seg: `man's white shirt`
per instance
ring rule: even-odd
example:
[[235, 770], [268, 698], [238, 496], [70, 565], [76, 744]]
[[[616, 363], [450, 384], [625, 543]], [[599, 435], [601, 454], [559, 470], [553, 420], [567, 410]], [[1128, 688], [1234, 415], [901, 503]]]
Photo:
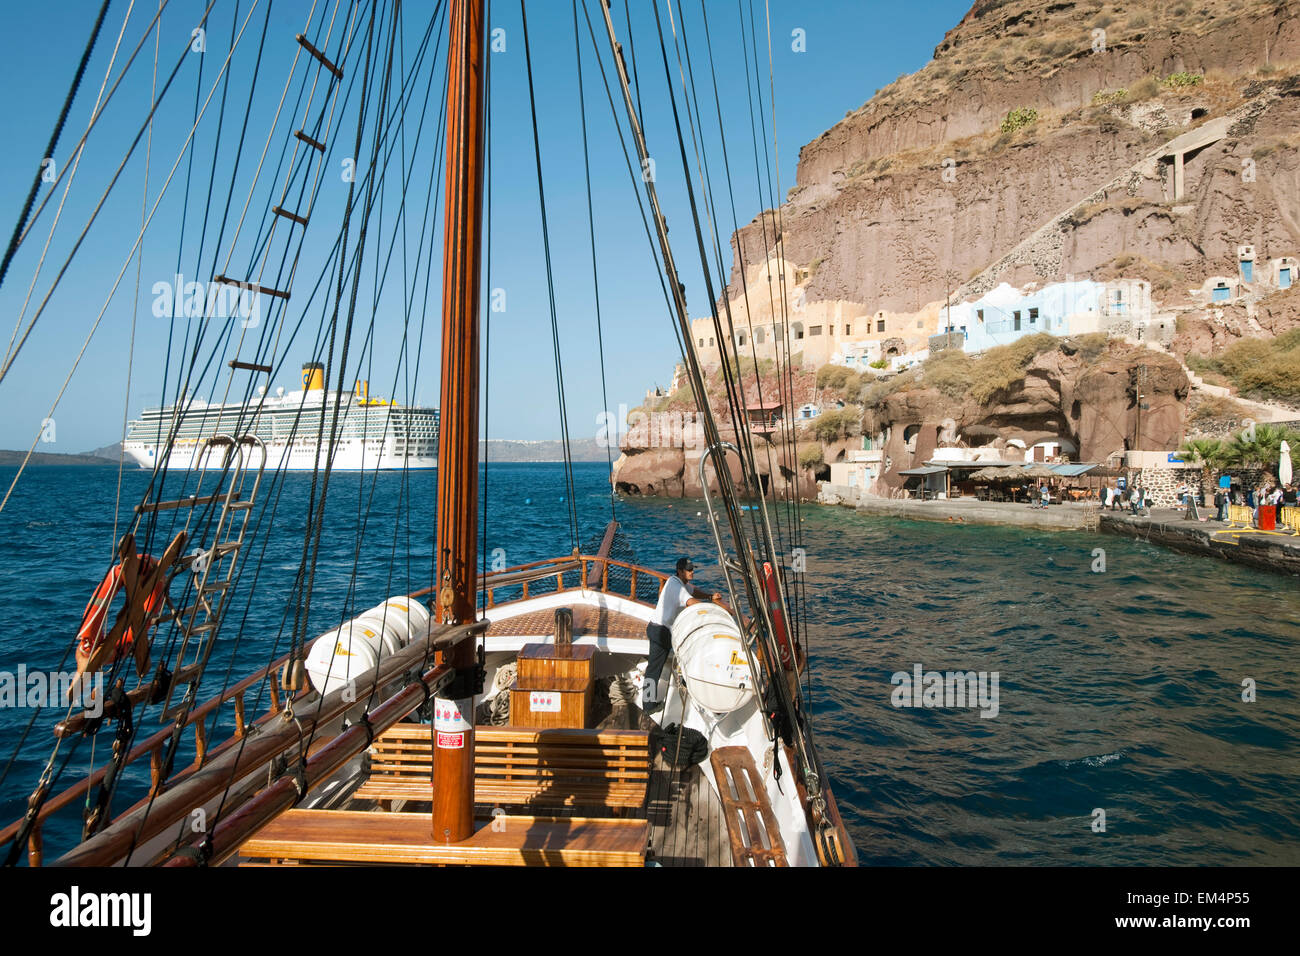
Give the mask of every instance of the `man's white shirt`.
[[680, 611], [693, 596], [688, 587], [677, 575], [673, 575], [667, 581], [660, 593], [651, 623], [671, 627], [673, 622]]

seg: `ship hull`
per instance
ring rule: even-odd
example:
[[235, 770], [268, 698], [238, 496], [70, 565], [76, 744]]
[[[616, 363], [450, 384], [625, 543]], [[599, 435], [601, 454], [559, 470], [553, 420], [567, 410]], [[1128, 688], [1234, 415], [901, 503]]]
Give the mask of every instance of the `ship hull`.
[[[387, 447], [367, 447], [364, 442], [343, 440], [337, 444], [334, 451], [332, 471], [428, 470], [437, 468], [437, 455], [402, 455]], [[327, 447], [268, 443], [266, 467], [273, 471], [313, 471], [325, 467], [329, 457]], [[200, 455], [202, 446], [196, 443], [173, 446], [164, 466], [169, 470], [197, 470], [207, 467], [221, 467], [221, 449], [209, 450], [207, 455]], [[157, 445], [129, 441], [124, 444], [124, 453], [142, 468], [154, 469], [163, 450]]]

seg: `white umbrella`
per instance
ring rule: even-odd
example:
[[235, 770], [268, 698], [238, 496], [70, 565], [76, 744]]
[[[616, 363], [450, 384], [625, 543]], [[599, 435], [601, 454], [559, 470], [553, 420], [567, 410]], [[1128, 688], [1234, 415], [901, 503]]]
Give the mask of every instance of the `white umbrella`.
[[1278, 474], [1279, 483], [1286, 486], [1292, 482], [1292, 463], [1290, 455], [1290, 447], [1286, 441], [1282, 441], [1280, 447]]

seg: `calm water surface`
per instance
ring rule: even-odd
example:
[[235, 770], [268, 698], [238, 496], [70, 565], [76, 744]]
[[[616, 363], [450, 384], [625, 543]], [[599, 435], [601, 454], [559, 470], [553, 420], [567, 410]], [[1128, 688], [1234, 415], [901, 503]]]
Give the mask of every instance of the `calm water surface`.
[[[875, 518], [842, 508], [804, 508], [812, 705], [819, 749], [864, 862], [875, 864], [1086, 864], [1175, 865], [1300, 863], [1300, 763], [1295, 642], [1300, 606], [1296, 580], [1179, 555], [1126, 539]], [[114, 468], [32, 467], [0, 519], [0, 671], [58, 668], [110, 558], [117, 473]], [[313, 596], [312, 637], [390, 595], [429, 585], [436, 476], [385, 474], [376, 481], [352, 473], [333, 476]], [[311, 475], [291, 475], [263, 492], [278, 534], [254, 538], [245, 575], [221, 638], [238, 676], [287, 648], [286, 604], [301, 555]], [[562, 466], [504, 463], [488, 471], [486, 548], [512, 565], [565, 553], [572, 547]], [[697, 501], [618, 501], [617, 513], [641, 563], [669, 571], [679, 553], [707, 563], [713, 542]], [[1000, 712], [987, 720], [975, 709], [895, 708], [891, 675], [920, 665], [926, 670], [997, 672]], [[50, 752], [49, 713], [44, 711], [0, 786], [0, 817], [16, 820]], [[604, 463], [575, 465], [580, 544], [597, 537], [610, 516]], [[0, 708], [0, 771], [8, 762], [33, 712]], [[149, 477], [135, 470], [124, 476], [123, 513], [139, 500]], [[92, 753], [85, 745], [72, 753], [65, 779], [84, 772]], [[701, 569], [702, 584], [720, 581], [716, 566]], [[1242, 701], [1244, 680], [1254, 681], [1257, 699]], [[1105, 572], [1093, 573], [1098, 547], [1105, 549]], [[6, 488], [13, 469], [0, 469]]]

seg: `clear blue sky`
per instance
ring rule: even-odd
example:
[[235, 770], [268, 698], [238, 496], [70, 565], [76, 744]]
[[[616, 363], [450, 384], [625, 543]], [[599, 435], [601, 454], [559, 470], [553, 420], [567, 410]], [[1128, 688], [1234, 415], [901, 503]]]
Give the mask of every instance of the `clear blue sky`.
[[[209, 268], [235, 155], [241, 158], [224, 243], [229, 245], [295, 52], [294, 35], [307, 27], [310, 3], [279, 0], [272, 5], [244, 147], [237, 146], [267, 6], [240, 0], [239, 22], [253, 9], [248, 31], [232, 59], [212, 203], [205, 202], [222, 92], [219, 86], [197, 135], [198, 154], [187, 202], [183, 161], [146, 235], [138, 304], [134, 304], [136, 264], [132, 261], [54, 417], [56, 441], [37, 450], [79, 452], [119, 439], [123, 414], [160, 402], [170, 320], [152, 315], [153, 285], [174, 275], [179, 247], [186, 281]], [[490, 438], [549, 439], [560, 435], [519, 4], [494, 2], [491, 23], [505, 30], [505, 51], [493, 54], [493, 228], [491, 285], [506, 291], [506, 312], [492, 314]], [[781, 193], [794, 184], [798, 150], [899, 75], [918, 70], [969, 6], [969, 0], [932, 0], [908, 5], [857, 0], [771, 1]], [[529, 22], [570, 427], [573, 437], [594, 437], [602, 411], [570, 0], [531, 0]], [[678, 351], [583, 23], [582, 37], [610, 407], [639, 405], [646, 388], [669, 380]], [[145, 145], [142, 141], [8, 376], [0, 384], [0, 448], [26, 448], [34, 439], [126, 257], [140, 225]], [[71, 0], [8, 9], [0, 45], [6, 107], [0, 119], [0, 243], [7, 243], [100, 4]], [[639, 0], [632, 5], [633, 39], [651, 154], [693, 317], [709, 310], [685, 194], [651, 6]], [[148, 110], [154, 43], [151, 35], [91, 137], [23, 323], [34, 313]], [[287, 314], [291, 325], [303, 318], [304, 331], [283, 352], [275, 384], [295, 387], [298, 365], [309, 357], [325, 305], [306, 301], [333, 243], [347, 188], [338, 170], [355, 134], [355, 88], [330, 153]], [[399, 198], [396, 168], [384, 195], [383, 219], [373, 222], [348, 375], [362, 362], [373, 394], [393, 394], [402, 332], [401, 241], [375, 315], [375, 342], [362, 342], [371, 312], [375, 248], [387, 250]], [[767, 205], [756, 187], [736, 0], [706, 0], [740, 225]], [[186, 58], [154, 121], [148, 202], [152, 207], [192, 124], [199, 53]], [[724, 242], [731, 231], [699, 0], [685, 0], [686, 22]], [[441, 82], [440, 63], [419, 153], [413, 149], [426, 68], [407, 111], [406, 152], [418, 162], [407, 190], [408, 271], [414, 268]], [[114, 0], [54, 158], [60, 171], [87, 123], [129, 1]], [[62, 192], [61, 183], [0, 287], [0, 340], [8, 344]], [[433, 283], [412, 314], [427, 317], [419, 380], [411, 394], [399, 383], [397, 397], [437, 405], [439, 278], [436, 257]], [[159, 85], [176, 62], [204, 4], [171, 0], [162, 19]], [[236, 3], [219, 0], [210, 17], [202, 80], [205, 98], [229, 49]], [[230, 272], [246, 271], [273, 191], [265, 170], [236, 243]], [[433, 3], [405, 4], [403, 53], [409, 67]], [[149, 0], [136, 0], [114, 78], [157, 7]], [[297, 84], [273, 134], [268, 171], [297, 123], [290, 115]], [[205, 209], [209, 215], [202, 265], [197, 242]], [[128, 362], [132, 312], [137, 316], [134, 363]], [[624, 6], [615, 3], [616, 22], [625, 45]], [[803, 31], [805, 51], [792, 50], [795, 29]], [[753, 3], [763, 44], [762, 0]], [[215, 381], [211, 371], [199, 391], [208, 395]], [[181, 215], [189, 217], [181, 246]], [[766, 47], [761, 64], [766, 95]]]

